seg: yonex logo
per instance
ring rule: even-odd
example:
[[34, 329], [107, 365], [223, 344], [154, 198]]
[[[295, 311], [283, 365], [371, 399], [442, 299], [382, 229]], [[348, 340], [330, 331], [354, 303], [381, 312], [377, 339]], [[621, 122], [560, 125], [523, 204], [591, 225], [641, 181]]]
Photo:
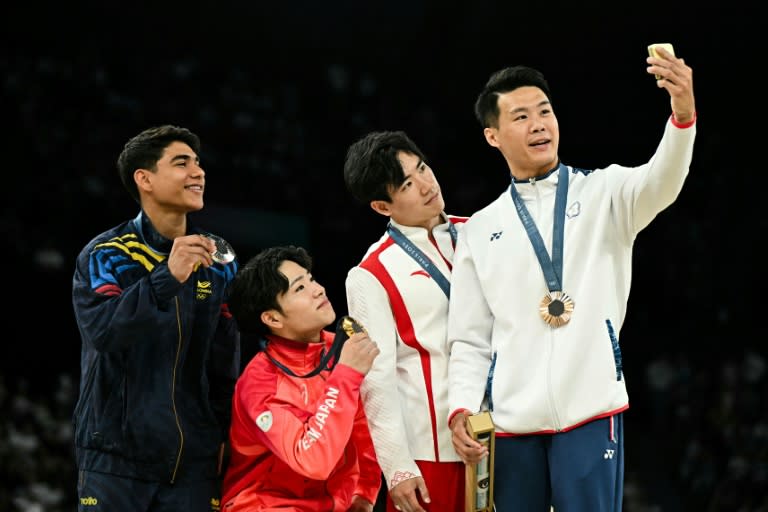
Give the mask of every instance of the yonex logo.
[[616, 450], [610, 449], [606, 449], [604, 456], [604, 459], [613, 459], [613, 458], [615, 451]]
[[491, 234], [490, 239], [491, 242], [500, 238], [503, 232], [504, 231], [498, 231], [500, 232], [495, 232]]

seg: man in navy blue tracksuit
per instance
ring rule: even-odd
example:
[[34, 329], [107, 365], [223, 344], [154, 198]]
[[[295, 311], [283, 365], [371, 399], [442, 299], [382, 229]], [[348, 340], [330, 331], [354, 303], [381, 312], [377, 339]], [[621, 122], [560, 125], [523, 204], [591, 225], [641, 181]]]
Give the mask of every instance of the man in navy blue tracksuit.
[[73, 415], [78, 476], [78, 510], [122, 512], [219, 511], [221, 473], [230, 418], [231, 398], [240, 363], [240, 338], [226, 303], [227, 287], [238, 269], [233, 251], [227, 251], [229, 262], [212, 256], [222, 254], [210, 235], [189, 225], [187, 213], [202, 209], [206, 175], [199, 163], [199, 138], [188, 129], [167, 125], [147, 129], [127, 142], [116, 164], [123, 183], [141, 208], [137, 216], [96, 236], [79, 253], [73, 279], [73, 307], [82, 339], [80, 395]]

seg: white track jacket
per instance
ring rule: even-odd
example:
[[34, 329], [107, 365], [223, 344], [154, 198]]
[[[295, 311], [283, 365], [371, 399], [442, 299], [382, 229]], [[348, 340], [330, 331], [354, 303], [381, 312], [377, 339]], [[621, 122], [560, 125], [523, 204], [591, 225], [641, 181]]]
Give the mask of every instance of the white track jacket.
[[[349, 314], [364, 326], [381, 351], [363, 382], [361, 393], [377, 458], [389, 488], [402, 479], [403, 475], [422, 476], [414, 460], [443, 462], [460, 460], [453, 447], [447, 423], [448, 413], [448, 374], [447, 329], [448, 299], [443, 291], [423, 268], [386, 233], [377, 242], [371, 245], [360, 264], [349, 271], [345, 282]], [[423, 252], [447, 279], [451, 279], [450, 263], [454, 256], [454, 245], [446, 222], [433, 228], [433, 242], [425, 228], [404, 226], [392, 222], [408, 240]], [[447, 216], [460, 233], [465, 217]]]
[[[697, 126], [678, 127], [670, 118], [659, 146], [649, 163], [633, 168], [613, 164], [603, 169], [586, 171], [570, 167], [564, 234], [562, 288], [576, 304], [569, 324], [552, 329], [539, 315], [539, 304], [548, 291], [542, 269], [514, 205], [509, 189], [467, 221], [459, 238], [454, 263], [448, 327], [450, 415], [461, 409], [479, 412], [490, 381], [490, 405], [497, 433], [519, 434], [560, 432], [627, 409], [629, 403], [621, 362], [619, 338], [630, 290], [632, 250], [636, 235], [677, 198], [689, 170]], [[558, 175], [557, 169], [548, 175], [515, 184], [551, 256], [554, 204]]]

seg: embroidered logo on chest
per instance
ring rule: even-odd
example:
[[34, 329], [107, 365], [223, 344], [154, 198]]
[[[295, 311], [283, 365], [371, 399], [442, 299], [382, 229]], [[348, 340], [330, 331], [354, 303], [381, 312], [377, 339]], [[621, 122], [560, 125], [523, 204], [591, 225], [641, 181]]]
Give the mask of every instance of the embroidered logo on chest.
[[573, 202], [566, 212], [566, 216], [569, 218], [573, 218], [578, 216], [579, 215], [580, 215], [581, 206], [579, 201]]
[[206, 300], [213, 292], [212, 287], [212, 283], [209, 281], [199, 281], [198, 279], [196, 287], [196, 300]]

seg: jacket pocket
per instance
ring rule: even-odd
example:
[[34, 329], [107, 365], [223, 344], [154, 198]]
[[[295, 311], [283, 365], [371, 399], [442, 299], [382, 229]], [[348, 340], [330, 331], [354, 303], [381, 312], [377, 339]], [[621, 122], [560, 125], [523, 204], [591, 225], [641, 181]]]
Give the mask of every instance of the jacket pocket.
[[606, 324], [609, 338], [611, 342], [616, 375], [616, 381], [621, 381], [623, 377], [622, 356], [618, 338], [615, 330], [610, 319], [606, 319]]

